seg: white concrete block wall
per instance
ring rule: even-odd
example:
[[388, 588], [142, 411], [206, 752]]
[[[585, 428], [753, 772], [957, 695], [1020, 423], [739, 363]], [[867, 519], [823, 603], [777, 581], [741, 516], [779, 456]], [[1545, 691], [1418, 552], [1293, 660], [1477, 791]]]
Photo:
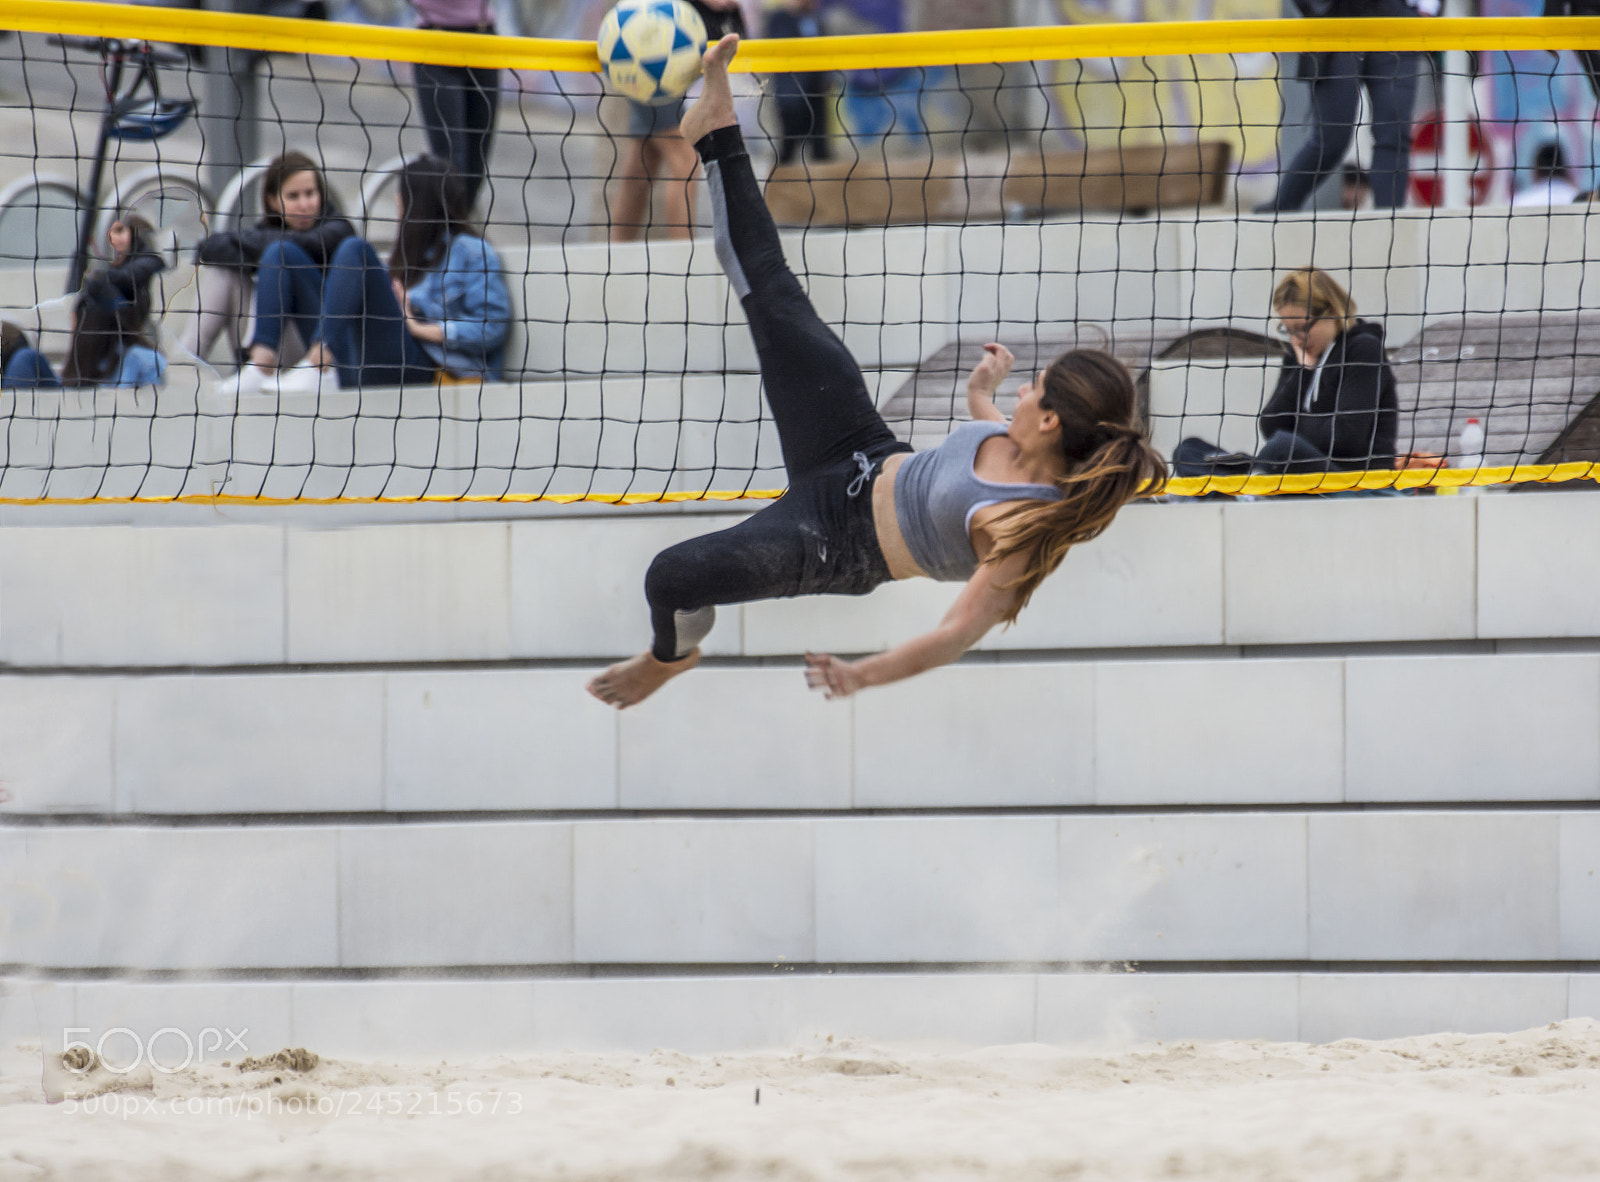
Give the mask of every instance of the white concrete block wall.
[[851, 755], [854, 715], [810, 691], [794, 669], [705, 669], [680, 684], [684, 692], [660, 699], [659, 709], [623, 711], [618, 717], [619, 797], [622, 807], [631, 809], [712, 808], [838, 809], [851, 807]]
[[[615, 656], [640, 649], [648, 635], [643, 576], [658, 549], [739, 521], [759, 502], [728, 511], [470, 523], [438, 522], [323, 528], [314, 525], [0, 527], [0, 658], [22, 667], [121, 667]], [[1580, 544], [1600, 518], [1600, 496], [1573, 492], [1557, 496], [1418, 498], [1292, 503], [1137, 505], [1126, 510], [1106, 536], [1073, 552], [1013, 629], [996, 629], [978, 646], [984, 651], [1600, 637], [1600, 615], [1580, 589], [1592, 581], [1594, 563]], [[859, 598], [825, 597], [764, 602], [726, 610], [705, 651], [712, 655], [793, 656], [808, 650], [860, 653], [902, 641], [934, 625], [960, 588], [917, 579]]]
[[[1600, 961], [1600, 813], [1562, 814], [1559, 825], [1560, 907], [1560, 956], [1566, 959]], [[1594, 995], [1596, 1005], [1600, 1005], [1600, 989]]]
[[1232, 803], [1270, 803], [1290, 797], [1305, 802], [1342, 800], [1345, 792], [1343, 717], [1346, 665], [1361, 663], [1318, 660], [1107, 663], [1096, 667], [1096, 800], [1100, 803], [1185, 803], [1201, 800]]
[[82, 969], [221, 970], [583, 964], [964, 964], [1108, 961], [1558, 962], [1591, 959], [1598, 832], [1585, 812], [1453, 811], [594, 820], [460, 824], [250, 827], [75, 827], [0, 830], [0, 884], [11, 901], [0, 926], [0, 964]]
[[1570, 999], [1570, 982], [1586, 980], [1588, 974], [1506, 973], [1413, 973], [1302, 975], [1300, 982], [1300, 1039], [1313, 1042], [1326, 1042], [1344, 1038], [1384, 1039], [1437, 1031], [1469, 1033], [1518, 1031], [1549, 1024], [1557, 1013], [1573, 1017], [1592, 1016], [1597, 1008]]
[[1476, 959], [1553, 960], [1561, 957], [1560, 860], [1560, 815], [1552, 812], [1530, 813], [1489, 812], [1453, 814], [1362, 813], [1313, 815], [1309, 829], [1310, 956], [1317, 959], [1340, 960]]
[[1304, 642], [1313, 638], [1354, 641], [1455, 639], [1475, 636], [1475, 505], [1478, 498], [1455, 497], [1332, 501], [1308, 506], [1315, 514], [1281, 514], [1282, 506], [1269, 502], [1228, 505], [1224, 513], [1225, 626], [1228, 643], [1261, 644]]
[[383, 808], [384, 786], [383, 681], [358, 674], [325, 673], [271, 677], [143, 677], [116, 681], [115, 777], [117, 810], [140, 813], [246, 813], [320, 811], [368, 811]]
[[109, 813], [115, 811], [115, 678], [50, 677], [0, 678], [0, 783], [19, 807], [41, 812]]
[[99, 527], [90, 525], [65, 529], [0, 529], [0, 653], [7, 664], [26, 666], [119, 666], [278, 663], [285, 659], [284, 615], [285, 597], [284, 530], [237, 524], [213, 529]]
[[836, 703], [806, 689], [800, 668], [703, 667], [642, 709], [617, 713], [583, 692], [596, 666], [511, 669], [0, 677], [0, 701], [14, 704], [0, 727], [0, 814], [218, 814], [610, 811], [910, 809], [1588, 801], [1600, 776], [1600, 654], [1555, 654], [1461, 657], [968, 662]]
[[574, 957], [573, 906], [574, 830], [567, 824], [522, 825], [458, 824], [343, 828], [338, 831], [339, 866], [338, 913], [341, 963], [399, 967], [566, 962]]
[[1110, 973], [1041, 974], [1037, 979], [1038, 996], [1035, 1041], [1047, 1043], [1113, 1043], [1238, 1038], [1295, 1041], [1299, 1038], [1301, 976], [1287, 973], [1134, 974]]
[[334, 906], [338, 865], [337, 832], [332, 829], [168, 829], [74, 827], [5, 832], [7, 855], [0, 863], [8, 906], [0, 962], [60, 968], [126, 967], [200, 969], [227, 964], [260, 968], [310, 968], [337, 963], [339, 936]]
[[1560, 496], [1478, 497], [1478, 590], [1477, 623], [1479, 634], [1510, 637], [1600, 636], [1600, 601], [1586, 590], [1600, 577], [1600, 552], [1591, 542], [1600, 523], [1600, 496]]
[[434, 671], [396, 674], [383, 678], [383, 809], [396, 812], [499, 810], [601, 810], [619, 808], [617, 713], [583, 692], [588, 670], [505, 671], [477, 670], [455, 672]]
[[[1573, 1017], [1600, 1017], [1600, 974], [1575, 973], [1032, 973], [935, 974], [912, 972], [576, 979], [179, 982], [0, 982], [8, 1035], [60, 1051], [67, 1036], [103, 1046], [111, 1059], [169, 1027], [204, 1049], [208, 1062], [302, 1045], [335, 1057], [394, 1059], [523, 1053], [542, 1050], [727, 1052], [804, 1045], [821, 1054], [849, 1039], [986, 1046], [1043, 1042], [1115, 1047], [1152, 1041], [1234, 1038], [1319, 1042], [1449, 1031], [1468, 1035], [1522, 1030]], [[162, 1063], [182, 1061], [183, 1038], [169, 1033], [156, 1042]]]
[[1397, 801], [1469, 797], [1495, 783], [1502, 800], [1593, 800], [1600, 783], [1600, 656], [1543, 654], [1470, 657], [1417, 656], [1352, 660], [1345, 664], [1344, 750], [1347, 798]]
[[862, 694], [854, 700], [853, 805], [859, 808], [918, 808], [1008, 804], [1069, 805], [1093, 803], [1096, 793], [1097, 668], [1085, 663], [1026, 663], [1001, 666], [967, 666], [937, 670], [879, 693]]

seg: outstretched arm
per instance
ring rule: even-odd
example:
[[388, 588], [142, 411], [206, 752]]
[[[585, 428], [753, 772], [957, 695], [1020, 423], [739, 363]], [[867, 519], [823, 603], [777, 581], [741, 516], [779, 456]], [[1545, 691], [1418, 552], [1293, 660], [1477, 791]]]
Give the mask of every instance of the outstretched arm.
[[1014, 356], [1003, 344], [989, 343], [984, 346], [985, 355], [969, 376], [967, 387], [967, 399], [970, 416], [975, 421], [991, 421], [1006, 422], [1005, 417], [994, 404], [994, 393], [1010, 371], [1014, 362]]
[[895, 682], [954, 661], [976, 643], [1009, 613], [1015, 601], [1015, 591], [1002, 588], [1023, 573], [1027, 556], [1016, 553], [997, 566], [981, 565], [936, 629], [883, 652], [849, 662], [826, 654], [807, 654], [807, 681], [810, 688], [824, 691], [829, 699], [846, 697], [860, 689]]

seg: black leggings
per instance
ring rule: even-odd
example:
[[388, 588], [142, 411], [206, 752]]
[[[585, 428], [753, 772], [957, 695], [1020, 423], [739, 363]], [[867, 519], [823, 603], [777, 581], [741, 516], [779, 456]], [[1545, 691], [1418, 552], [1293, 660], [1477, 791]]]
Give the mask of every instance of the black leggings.
[[821, 321], [788, 265], [737, 127], [714, 130], [695, 145], [703, 161], [713, 211], [716, 254], [741, 300], [758, 353], [766, 396], [778, 432], [790, 488], [778, 501], [733, 527], [672, 546], [655, 556], [644, 582], [654, 630], [653, 655], [666, 662], [686, 656], [711, 629], [715, 605], [811, 594], [865, 594], [891, 578], [877, 541], [872, 509], [871, 483], [886, 456], [912, 449], [894, 436], [873, 405], [859, 368], [840, 339]]

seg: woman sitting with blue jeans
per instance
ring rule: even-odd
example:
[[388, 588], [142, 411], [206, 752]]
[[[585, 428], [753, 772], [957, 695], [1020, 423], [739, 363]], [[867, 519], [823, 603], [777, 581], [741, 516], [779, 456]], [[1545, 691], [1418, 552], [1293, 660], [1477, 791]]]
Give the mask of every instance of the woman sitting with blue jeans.
[[152, 309], [148, 286], [140, 284], [138, 274], [126, 268], [114, 267], [93, 272], [85, 282], [74, 307], [74, 327], [65, 364], [59, 378], [43, 353], [28, 344], [22, 332], [7, 324], [3, 333], [3, 371], [0, 386], [6, 389], [70, 388], [99, 386], [126, 387], [163, 384], [168, 364], [144, 333]]
[[431, 155], [408, 164], [398, 176], [399, 230], [387, 267], [364, 238], [348, 238], [335, 250], [324, 289], [321, 320], [306, 360], [310, 366], [337, 370], [339, 386], [434, 384], [440, 376], [499, 379], [511, 309], [499, 259], [493, 248], [468, 225], [467, 185], [449, 163]]
[[322, 293], [330, 260], [339, 243], [355, 234], [355, 227], [338, 212], [333, 193], [315, 161], [303, 153], [289, 150], [270, 162], [261, 180], [262, 218], [252, 226], [210, 235], [197, 246], [199, 309], [180, 344], [201, 360], [208, 358], [218, 337], [227, 333], [231, 361], [237, 358], [244, 328], [253, 310], [255, 329], [247, 350], [249, 362], [231, 385], [235, 392], [256, 392], [273, 372], [300, 359], [320, 322]]

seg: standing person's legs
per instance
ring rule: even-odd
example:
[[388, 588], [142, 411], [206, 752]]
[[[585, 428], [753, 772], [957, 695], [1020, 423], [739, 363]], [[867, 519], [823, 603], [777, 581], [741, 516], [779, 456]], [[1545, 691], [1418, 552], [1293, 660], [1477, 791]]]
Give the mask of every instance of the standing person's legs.
[[781, 140], [777, 158], [778, 165], [789, 164], [798, 154], [809, 133], [811, 120], [809, 106], [804, 95], [796, 91], [781, 91], [775, 99], [781, 128]]
[[822, 322], [786, 261], [774, 224], [754, 174], [737, 125], [717, 127], [695, 144], [704, 164], [713, 214], [715, 250], [732, 285], [741, 300], [758, 353], [767, 400], [771, 408], [791, 481], [860, 452], [875, 460], [903, 447], [883, 421], [870, 399], [861, 371], [842, 341]]
[[463, 118], [459, 158], [452, 156], [452, 161], [467, 180], [469, 209], [476, 201], [480, 190], [487, 180], [500, 96], [500, 70], [474, 67], [465, 71], [466, 81], [462, 97]]
[[825, 90], [813, 91], [807, 90], [804, 95], [807, 103], [809, 124], [807, 132], [812, 158], [818, 161], [832, 160], [833, 154], [828, 134], [827, 100], [828, 96]]
[[698, 166], [698, 158], [693, 148], [676, 131], [654, 137], [646, 143], [646, 152], [656, 152], [659, 167], [651, 167], [651, 173], [661, 172], [664, 184], [663, 203], [668, 238], [683, 240], [692, 239], [694, 226], [693, 207], [693, 185]]
[[1320, 182], [1336, 168], [1349, 148], [1358, 115], [1361, 55], [1349, 53], [1315, 54], [1317, 59], [1310, 79], [1312, 126], [1310, 138], [1298, 150], [1281, 177], [1278, 195], [1269, 208], [1286, 211], [1299, 210]]
[[619, 147], [618, 174], [614, 200], [610, 216], [609, 237], [612, 242], [629, 242], [642, 237], [647, 224], [651, 185], [651, 172], [647, 167], [645, 151], [646, 140], [640, 138], [631, 137], [624, 140]]
[[1405, 206], [1409, 177], [1409, 160], [1411, 127], [1418, 81], [1419, 54], [1382, 51], [1365, 54], [1363, 77], [1371, 103], [1374, 146], [1371, 180], [1375, 209], [1399, 208]]
[[419, 64], [413, 66], [418, 104], [433, 155], [450, 161], [467, 182], [469, 199], [473, 202], [486, 176], [499, 102], [500, 73], [497, 69]]
[[323, 295], [323, 313], [316, 337], [334, 356], [341, 388], [363, 385], [431, 384], [437, 378], [437, 367], [407, 329], [387, 271], [369, 242], [352, 236], [339, 245], [331, 262]]
[[[695, 166], [694, 152], [678, 133], [683, 107], [682, 100], [657, 107], [629, 101], [627, 136], [618, 147], [617, 180], [610, 210], [609, 240], [619, 243], [643, 238], [651, 221], [651, 193], [654, 177], [663, 164], [667, 164], [669, 178], [691, 177]], [[666, 196], [667, 218], [672, 236], [685, 239], [691, 236], [687, 187], [673, 182]]]
[[453, 130], [464, 126], [464, 112], [461, 79], [464, 67], [417, 63], [413, 67], [418, 108], [427, 134], [430, 154], [455, 163]]

